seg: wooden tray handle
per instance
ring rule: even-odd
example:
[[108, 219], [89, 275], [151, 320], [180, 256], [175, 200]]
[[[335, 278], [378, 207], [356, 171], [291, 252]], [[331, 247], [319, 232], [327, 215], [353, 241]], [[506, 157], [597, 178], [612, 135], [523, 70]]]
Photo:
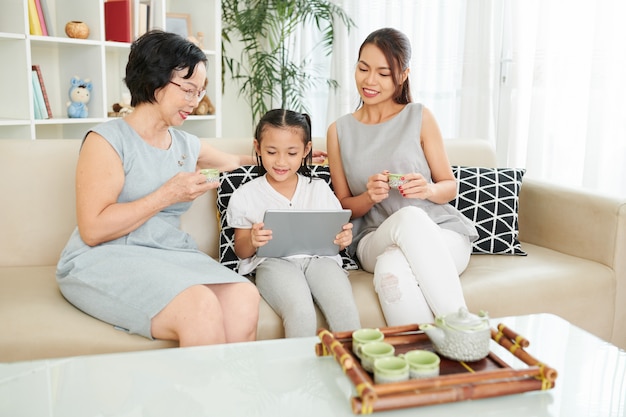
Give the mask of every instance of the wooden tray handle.
[[[335, 337], [331, 332], [325, 329], [320, 329], [318, 335], [322, 343], [324, 351], [332, 354], [341, 367], [344, 372], [355, 386], [358, 396], [362, 399], [363, 407], [368, 410], [376, 397], [376, 393], [373, 386], [373, 382], [370, 376], [359, 366], [355, 366], [353, 357]], [[316, 348], [316, 353], [320, 349]]]
[[[502, 346], [527, 365], [532, 366], [536, 366], [540, 368], [540, 377], [543, 383], [542, 389], [547, 389], [552, 388], [558, 375], [557, 371], [538, 360], [524, 350], [520, 344], [513, 341], [508, 337], [501, 337], [507, 334], [501, 329], [499, 334], [495, 329], [491, 329], [491, 333], [492, 339]], [[501, 327], [508, 330], [507, 333], [514, 335], [514, 341], [519, 336], [511, 330], [500, 324]]]

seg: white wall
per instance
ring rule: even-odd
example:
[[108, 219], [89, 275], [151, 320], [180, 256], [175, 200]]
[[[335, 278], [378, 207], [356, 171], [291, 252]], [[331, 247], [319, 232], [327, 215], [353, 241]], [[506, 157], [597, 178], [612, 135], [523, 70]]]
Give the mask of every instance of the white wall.
[[224, 81], [225, 85], [224, 93], [222, 97], [222, 137], [228, 138], [241, 137], [253, 137], [253, 130], [251, 112], [248, 103], [242, 98], [238, 97], [239, 86], [231, 81], [228, 72], [226, 72]]

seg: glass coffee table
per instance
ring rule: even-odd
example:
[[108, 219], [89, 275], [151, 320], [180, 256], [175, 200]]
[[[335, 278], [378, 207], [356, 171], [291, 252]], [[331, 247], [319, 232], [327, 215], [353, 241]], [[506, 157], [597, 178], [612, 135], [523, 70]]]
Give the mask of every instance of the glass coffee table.
[[[353, 416], [350, 399], [357, 394], [353, 385], [332, 356], [318, 357], [315, 352], [318, 337], [310, 337], [202, 347], [77, 357], [0, 364], [0, 416], [82, 417], [239, 416]], [[586, 416], [619, 417], [626, 416], [626, 352], [584, 331], [553, 315], [540, 314], [491, 320], [493, 328], [502, 323], [526, 337], [530, 342], [527, 352], [559, 371], [555, 387], [546, 391], [535, 391], [499, 397], [372, 413], [373, 416], [505, 416], [510, 417], [545, 416]], [[498, 353], [495, 342], [492, 351], [508, 361], [512, 367], [525, 366], [510, 355]]]

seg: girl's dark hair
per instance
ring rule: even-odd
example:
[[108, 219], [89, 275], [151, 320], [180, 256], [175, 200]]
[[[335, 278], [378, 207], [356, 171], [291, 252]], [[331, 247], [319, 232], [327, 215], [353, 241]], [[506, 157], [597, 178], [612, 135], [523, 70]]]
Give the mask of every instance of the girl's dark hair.
[[[274, 109], [267, 112], [260, 120], [256, 127], [254, 136], [260, 145], [262, 141], [262, 137], [267, 127], [273, 127], [282, 129], [299, 130], [302, 134], [302, 139], [305, 146], [312, 141], [311, 132], [311, 120], [309, 115], [285, 109]], [[312, 163], [312, 148], [303, 160], [297, 172], [310, 178], [312, 177], [310, 166]], [[259, 175], [264, 175], [266, 171], [262, 164], [261, 156], [257, 154], [257, 163], [259, 171]]]
[[363, 42], [359, 50], [359, 59], [365, 45], [372, 44], [378, 47], [385, 56], [390, 68], [393, 81], [396, 86], [396, 91], [394, 92], [393, 99], [397, 104], [409, 104], [412, 100], [408, 76], [402, 85], [400, 82], [402, 74], [410, 65], [411, 53], [411, 47], [409, 39], [404, 33], [392, 28], [382, 28], [371, 33]]
[[143, 103], [154, 103], [156, 90], [168, 84], [173, 75], [173, 71], [187, 69], [187, 73], [183, 78], [187, 79], [191, 77], [197, 65], [201, 62], [207, 65], [207, 58], [200, 48], [179, 35], [159, 30], [153, 30], [144, 34], [132, 43], [126, 68], [126, 75], [124, 80], [131, 94], [131, 107]]

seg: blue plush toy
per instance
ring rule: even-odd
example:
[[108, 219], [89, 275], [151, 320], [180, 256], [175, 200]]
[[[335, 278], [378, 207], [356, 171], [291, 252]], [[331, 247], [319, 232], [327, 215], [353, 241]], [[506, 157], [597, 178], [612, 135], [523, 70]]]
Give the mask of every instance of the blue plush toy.
[[92, 85], [89, 79], [81, 80], [79, 76], [74, 76], [71, 80], [71, 85], [69, 91], [70, 102], [67, 103], [67, 107], [68, 117], [73, 118], [84, 118], [88, 117], [88, 109], [87, 104], [90, 100], [90, 94], [92, 90]]

